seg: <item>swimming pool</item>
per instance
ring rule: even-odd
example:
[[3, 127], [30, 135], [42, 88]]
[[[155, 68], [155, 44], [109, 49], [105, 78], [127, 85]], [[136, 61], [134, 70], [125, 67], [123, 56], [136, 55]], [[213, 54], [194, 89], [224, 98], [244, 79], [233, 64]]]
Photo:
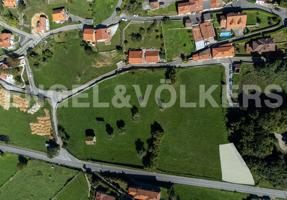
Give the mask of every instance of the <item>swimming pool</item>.
[[232, 37], [232, 32], [228, 31], [223, 31], [220, 33], [220, 37], [223, 38], [228, 38]]

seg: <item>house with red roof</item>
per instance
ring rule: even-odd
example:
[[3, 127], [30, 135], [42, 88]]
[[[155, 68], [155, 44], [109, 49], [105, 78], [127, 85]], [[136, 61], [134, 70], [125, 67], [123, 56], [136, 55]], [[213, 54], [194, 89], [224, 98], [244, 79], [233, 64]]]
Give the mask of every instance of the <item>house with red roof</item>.
[[0, 36], [0, 48], [8, 49], [11, 48], [14, 44], [14, 35], [13, 37], [12, 33], [1, 33]]
[[2, 0], [3, 7], [10, 8], [16, 8], [19, 2], [19, 0]]

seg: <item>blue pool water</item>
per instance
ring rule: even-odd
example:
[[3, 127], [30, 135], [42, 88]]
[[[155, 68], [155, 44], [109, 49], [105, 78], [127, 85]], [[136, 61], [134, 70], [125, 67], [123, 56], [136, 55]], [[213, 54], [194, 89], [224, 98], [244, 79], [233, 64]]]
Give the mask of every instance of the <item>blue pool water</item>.
[[223, 38], [230, 38], [232, 36], [232, 32], [228, 31], [224, 31], [220, 33], [220, 37]]

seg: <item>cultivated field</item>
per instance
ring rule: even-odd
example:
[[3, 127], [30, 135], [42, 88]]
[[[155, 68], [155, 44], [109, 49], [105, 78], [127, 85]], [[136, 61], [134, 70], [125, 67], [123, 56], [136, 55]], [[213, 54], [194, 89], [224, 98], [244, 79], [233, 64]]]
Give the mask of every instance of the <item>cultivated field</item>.
[[[151, 135], [151, 124], [156, 121], [161, 125], [165, 133], [160, 147], [160, 154], [157, 163], [157, 169], [175, 173], [179, 173], [183, 172], [190, 175], [210, 177], [220, 179], [221, 175], [219, 156], [219, 144], [227, 143], [227, 134], [224, 121], [224, 112], [222, 108], [212, 108], [209, 104], [204, 108], [179, 108], [179, 99], [174, 107], [162, 109], [157, 105], [154, 97], [155, 89], [153, 89], [148, 103], [146, 108], [141, 108], [135, 95], [132, 85], [139, 84], [143, 94], [148, 84], [152, 84], [154, 88], [160, 85], [160, 79], [164, 79], [164, 75], [165, 71], [161, 70], [143, 71], [124, 74], [100, 84], [99, 87], [99, 97], [100, 101], [111, 102], [114, 95], [114, 87], [120, 84], [127, 86], [127, 94], [131, 95], [130, 104], [138, 107], [140, 118], [135, 121], [132, 118], [130, 108], [116, 108], [112, 107], [106, 108], [72, 108], [70, 99], [68, 108], [60, 108], [58, 114], [59, 122], [66, 130], [70, 137], [68, 148], [73, 154], [82, 159], [91, 159], [114, 163], [129, 165], [142, 166], [142, 160], [138, 155], [136, 149], [136, 141], [141, 140], [147, 149], [147, 140]], [[224, 69], [218, 66], [208, 68], [179, 70], [177, 73], [177, 81], [174, 86], [177, 92], [181, 84], [185, 84], [188, 90], [187, 95], [188, 101], [198, 102], [198, 95], [199, 85], [203, 84], [207, 87], [213, 84], [220, 84], [223, 74]], [[85, 146], [85, 133], [89, 129], [93, 129], [96, 135], [96, 144], [93, 146]], [[116, 122], [122, 119], [125, 123], [124, 133], [119, 133]], [[219, 86], [214, 93], [214, 97], [219, 103], [221, 99], [221, 90]], [[89, 98], [83, 99], [79, 102], [92, 102], [93, 90], [87, 92]], [[162, 103], [168, 101], [169, 97], [168, 93], [164, 92], [161, 98]], [[107, 133], [107, 127], [111, 127], [114, 134], [111, 138]]]

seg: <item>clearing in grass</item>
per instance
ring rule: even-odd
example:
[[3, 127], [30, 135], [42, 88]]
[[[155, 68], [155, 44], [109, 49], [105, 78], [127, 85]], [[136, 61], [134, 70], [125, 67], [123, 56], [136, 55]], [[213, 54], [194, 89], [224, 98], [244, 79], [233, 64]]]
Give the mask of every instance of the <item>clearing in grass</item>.
[[[174, 173], [184, 173], [192, 175], [221, 179], [221, 174], [219, 156], [219, 144], [227, 143], [227, 134], [224, 119], [225, 111], [220, 107], [215, 109], [208, 104], [203, 108], [180, 108], [178, 99], [174, 107], [162, 109], [158, 106], [155, 97], [155, 90], [160, 84], [160, 80], [165, 78], [165, 70], [155, 70], [153, 71], [137, 71], [130, 73], [124, 74], [99, 84], [99, 98], [100, 102], [111, 102], [114, 92], [114, 88], [120, 84], [127, 87], [127, 94], [131, 95], [130, 104], [136, 106], [139, 111], [139, 119], [135, 121], [132, 117], [131, 108], [114, 108], [113, 106], [105, 108], [81, 108], [71, 107], [72, 99], [68, 101], [69, 107], [60, 107], [58, 111], [58, 116], [59, 122], [66, 130], [70, 137], [68, 144], [69, 151], [81, 159], [90, 159], [113, 163], [142, 167], [143, 165], [141, 154], [138, 151], [140, 145], [145, 151], [147, 148], [147, 141], [151, 136], [151, 124], [158, 122], [164, 130], [164, 136], [161, 143], [159, 156], [156, 165], [157, 170], [166, 171]], [[199, 85], [203, 84], [207, 88], [213, 84], [218, 84], [219, 86], [213, 94], [216, 101], [220, 103], [221, 99], [221, 82], [224, 72], [223, 68], [219, 66], [215, 66], [206, 68], [186, 69], [177, 71], [177, 75], [176, 82], [173, 86], [178, 93], [181, 83], [187, 86], [187, 101], [197, 102], [199, 97]], [[150, 100], [145, 108], [139, 106], [138, 100], [133, 89], [133, 84], [138, 84], [144, 94], [148, 84], [154, 85], [150, 96]], [[96, 144], [90, 146], [85, 144], [86, 136], [87, 132], [93, 132], [96, 137]], [[93, 90], [91, 89], [82, 95], [88, 94], [89, 98], [83, 98], [79, 102], [92, 103]], [[170, 94], [163, 92], [160, 102], [167, 102]]]

